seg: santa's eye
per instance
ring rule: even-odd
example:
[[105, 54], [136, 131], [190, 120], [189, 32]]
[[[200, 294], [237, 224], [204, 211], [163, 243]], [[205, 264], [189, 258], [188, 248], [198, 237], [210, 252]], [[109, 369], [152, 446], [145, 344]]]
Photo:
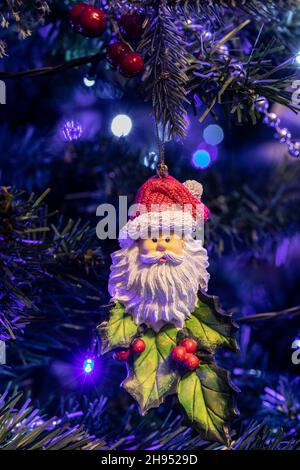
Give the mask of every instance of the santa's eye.
[[157, 243], [158, 239], [157, 241], [157, 238], [152, 238], [152, 242], [155, 243]]
[[165, 242], [168, 243], [170, 242], [170, 238], [166, 237], [168, 238], [165, 238]]

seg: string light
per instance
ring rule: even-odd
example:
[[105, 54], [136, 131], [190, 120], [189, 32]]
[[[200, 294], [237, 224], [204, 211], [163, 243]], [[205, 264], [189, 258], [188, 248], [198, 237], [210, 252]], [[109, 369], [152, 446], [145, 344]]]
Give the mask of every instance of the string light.
[[279, 142], [288, 146], [288, 151], [291, 156], [296, 158], [300, 157], [300, 141], [293, 141], [291, 133], [287, 128], [280, 127], [280, 119], [277, 114], [273, 112], [269, 112], [269, 102], [265, 97], [261, 96], [256, 98], [255, 105], [256, 109], [264, 115], [264, 123], [276, 130], [275, 136], [279, 141]]
[[128, 116], [124, 114], [118, 114], [112, 121], [111, 126], [111, 130], [113, 134], [117, 137], [124, 137], [128, 135], [131, 131], [132, 127], [132, 122], [129, 116]]
[[229, 54], [229, 49], [227, 45], [226, 44], [216, 45], [216, 51], [219, 56], [222, 60], [228, 60], [230, 59]]
[[85, 360], [83, 364], [83, 369], [86, 374], [89, 374], [93, 372], [95, 364], [94, 360], [91, 358], [89, 358]]
[[144, 166], [153, 170], [155, 169], [158, 163], [159, 159], [159, 157], [155, 151], [151, 151], [149, 152], [144, 157], [144, 161], [143, 159]]
[[93, 87], [95, 85], [96, 81], [95, 79], [88, 76], [85, 76], [83, 79], [83, 81], [86, 87]]
[[65, 140], [70, 142], [73, 141], [79, 140], [82, 135], [83, 131], [81, 124], [78, 122], [73, 120], [69, 120], [64, 123], [62, 130], [62, 133]]
[[292, 344], [292, 349], [299, 349], [300, 347], [300, 338], [298, 337], [296, 338], [295, 338]]

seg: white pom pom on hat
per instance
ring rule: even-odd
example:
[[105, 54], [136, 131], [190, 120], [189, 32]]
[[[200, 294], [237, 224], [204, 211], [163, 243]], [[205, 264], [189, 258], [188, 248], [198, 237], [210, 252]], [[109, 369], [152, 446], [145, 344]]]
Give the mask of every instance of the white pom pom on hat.
[[194, 196], [200, 199], [203, 193], [203, 188], [202, 184], [195, 180], [188, 180], [183, 183], [183, 184], [191, 193]]

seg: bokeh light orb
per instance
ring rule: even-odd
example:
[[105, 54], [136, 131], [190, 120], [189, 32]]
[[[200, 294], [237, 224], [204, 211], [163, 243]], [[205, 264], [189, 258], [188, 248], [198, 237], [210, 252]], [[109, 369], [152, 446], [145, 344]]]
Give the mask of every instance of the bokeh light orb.
[[85, 360], [83, 364], [83, 369], [86, 374], [89, 374], [93, 372], [95, 364], [93, 359], [89, 358]]
[[296, 337], [298, 338], [295, 338], [292, 344], [292, 349], [300, 349], [300, 338]]
[[211, 124], [206, 127], [203, 132], [203, 137], [206, 143], [210, 145], [217, 145], [221, 143], [223, 141], [224, 137], [224, 133], [223, 129], [219, 125], [213, 124]]
[[192, 157], [193, 163], [196, 168], [203, 169], [207, 168], [210, 165], [211, 161], [211, 156], [209, 152], [207, 150], [203, 149], [198, 149], [198, 150], [194, 152]]
[[157, 153], [154, 151], [150, 151], [145, 155], [143, 160], [144, 166], [153, 170], [156, 168], [159, 161], [159, 157]]
[[124, 114], [120, 114], [116, 116], [115, 116], [111, 124], [111, 130], [113, 134], [117, 137], [124, 137], [128, 135], [131, 131], [132, 127], [132, 122], [130, 118], [130, 117]]
[[84, 85], [87, 87], [93, 87], [95, 85], [96, 81], [95, 79], [87, 76], [86, 75], [83, 79]]

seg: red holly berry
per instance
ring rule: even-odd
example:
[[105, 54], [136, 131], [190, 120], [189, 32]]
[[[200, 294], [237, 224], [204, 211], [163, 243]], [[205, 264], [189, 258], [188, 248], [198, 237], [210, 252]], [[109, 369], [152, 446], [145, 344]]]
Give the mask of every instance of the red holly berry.
[[139, 39], [141, 36], [143, 32], [143, 28], [144, 18], [140, 15], [137, 13], [129, 13], [122, 15], [122, 16], [119, 21], [119, 25], [122, 35], [127, 39]]
[[134, 340], [131, 346], [131, 348], [132, 352], [136, 354], [140, 354], [145, 350], [146, 346], [145, 341], [141, 338], [136, 338], [138, 339]]
[[124, 53], [120, 58], [119, 62], [120, 68], [120, 72], [126, 76], [131, 77], [136, 75], [140, 73], [144, 70], [144, 61], [141, 55], [135, 52]]
[[198, 367], [200, 362], [197, 356], [193, 355], [195, 354], [188, 353], [188, 357], [185, 359], [184, 364], [186, 368], [190, 370], [194, 370]]
[[129, 358], [131, 353], [130, 349], [126, 349], [128, 350], [117, 351], [119, 352], [114, 353], [114, 359], [118, 361], [127, 361]]
[[72, 26], [78, 29], [79, 18], [85, 9], [89, 7], [89, 5], [85, 3], [79, 3], [75, 5], [74, 5], [70, 12], [69, 16]]
[[194, 340], [190, 338], [187, 338], [182, 341], [181, 346], [182, 346], [186, 349], [187, 353], [195, 353], [197, 349], [197, 342]]
[[172, 350], [171, 355], [172, 359], [176, 362], [178, 362], [180, 363], [185, 361], [186, 357], [186, 351], [184, 347], [180, 346], [177, 346]]
[[125, 43], [118, 41], [108, 45], [107, 50], [107, 58], [111, 64], [115, 66], [119, 63], [121, 56], [130, 51], [130, 48]]
[[193, 353], [187, 353], [186, 351], [185, 361], [188, 360], [192, 355], [193, 357]]
[[76, 23], [76, 27], [81, 34], [88, 37], [96, 37], [100, 35], [105, 31], [107, 23], [107, 19], [105, 13], [100, 9], [95, 7], [87, 6], [88, 7], [83, 9], [77, 18]]

